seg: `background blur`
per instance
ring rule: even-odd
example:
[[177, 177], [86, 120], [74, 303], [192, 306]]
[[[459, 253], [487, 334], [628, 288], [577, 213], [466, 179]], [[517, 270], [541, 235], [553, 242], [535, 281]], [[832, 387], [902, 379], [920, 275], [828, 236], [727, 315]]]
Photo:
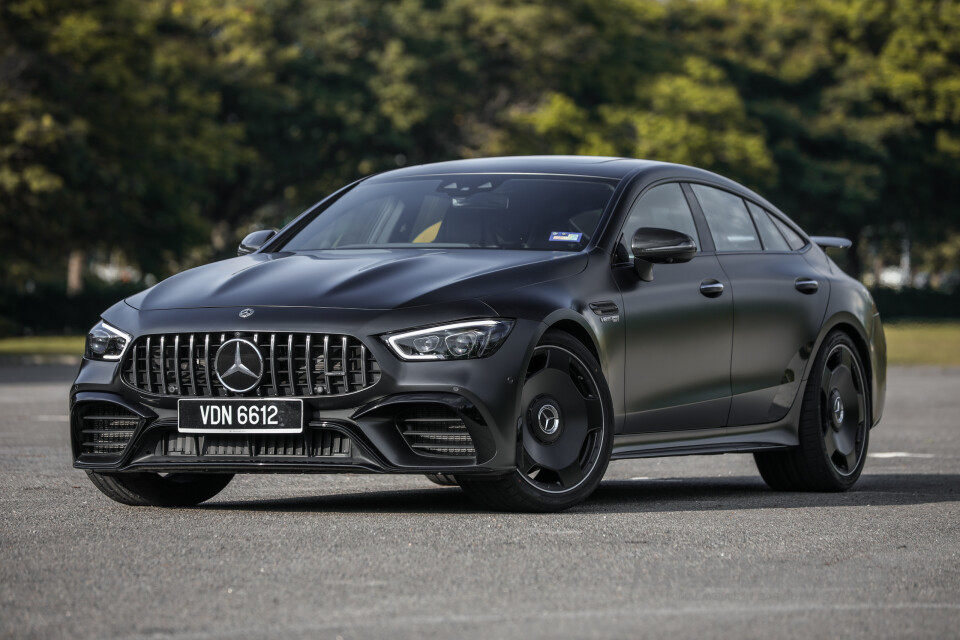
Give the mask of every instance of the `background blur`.
[[253, 229], [281, 226], [328, 192], [363, 175], [411, 164], [485, 155], [570, 153], [632, 156], [685, 163], [716, 170], [760, 192], [813, 234], [848, 236], [855, 249], [832, 257], [874, 289], [883, 317], [960, 318], [960, 3], [946, 0], [581, 0], [530, 2], [503, 0], [339, 0], [330, 3], [301, 0], [3, 0], [0, 14], [0, 336], [82, 334], [112, 302], [185, 268], [234, 255], [239, 239]]

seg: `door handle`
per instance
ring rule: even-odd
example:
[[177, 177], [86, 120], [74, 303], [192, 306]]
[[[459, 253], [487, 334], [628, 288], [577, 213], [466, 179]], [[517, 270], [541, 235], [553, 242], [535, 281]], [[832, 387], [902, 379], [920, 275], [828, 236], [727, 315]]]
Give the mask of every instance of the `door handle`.
[[808, 278], [801, 278], [803, 277], [795, 279], [795, 288], [802, 293], [807, 294], [812, 294], [818, 291], [819, 286], [818, 281]]
[[701, 282], [700, 287], [700, 291], [704, 296], [713, 298], [721, 295], [724, 289], [724, 285], [720, 282], [714, 279], [708, 279]]

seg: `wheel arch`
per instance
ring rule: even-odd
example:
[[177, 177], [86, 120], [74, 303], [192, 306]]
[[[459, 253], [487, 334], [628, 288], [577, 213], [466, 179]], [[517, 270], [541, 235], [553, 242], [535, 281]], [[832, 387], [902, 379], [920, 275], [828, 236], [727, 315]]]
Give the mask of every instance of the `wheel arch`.
[[[881, 391], [878, 387], [879, 383], [876, 369], [878, 365], [874, 359], [874, 353], [870, 346], [870, 338], [867, 334], [867, 330], [855, 315], [842, 312], [830, 317], [825, 323], [811, 353], [811, 365], [827, 336], [834, 330], [840, 331], [849, 337], [855, 346], [865, 369], [865, 373], [869, 386], [869, 392], [871, 411], [871, 420], [874, 425], [879, 421], [879, 415], [882, 410], [879, 397]], [[804, 378], [808, 380], [811, 372], [809, 368]]]
[[561, 331], [571, 336], [583, 345], [597, 361], [609, 389], [614, 427], [614, 433], [621, 433], [623, 429], [623, 371], [615, 356], [610, 353], [610, 349], [616, 349], [615, 336], [599, 335], [596, 327], [591, 326], [589, 320], [570, 309], [560, 309], [550, 314], [542, 321], [541, 330], [531, 342], [524, 366], [528, 366], [533, 350], [547, 332], [552, 330]]
[[[594, 336], [583, 326], [571, 319], [564, 318], [548, 325], [543, 333], [553, 330], [565, 332], [569, 334], [583, 344], [591, 353], [599, 364], [603, 362], [596, 344]], [[543, 334], [538, 338], [542, 338]]]

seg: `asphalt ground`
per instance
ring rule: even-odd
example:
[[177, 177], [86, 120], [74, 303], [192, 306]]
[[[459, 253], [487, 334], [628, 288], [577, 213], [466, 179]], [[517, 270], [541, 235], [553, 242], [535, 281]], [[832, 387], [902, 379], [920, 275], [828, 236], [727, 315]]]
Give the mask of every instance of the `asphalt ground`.
[[890, 370], [886, 416], [872, 435], [870, 459], [855, 490], [842, 494], [773, 493], [762, 483], [749, 456], [733, 455], [614, 462], [593, 499], [563, 514], [495, 514], [472, 505], [457, 488], [440, 488], [417, 476], [337, 475], [238, 476], [219, 497], [195, 509], [132, 508], [111, 502], [71, 466], [67, 430], [67, 391], [75, 368], [59, 366], [4, 366], [0, 376], [0, 636], [48, 638], [660, 638], [946, 638], [960, 635], [960, 369], [904, 368]]

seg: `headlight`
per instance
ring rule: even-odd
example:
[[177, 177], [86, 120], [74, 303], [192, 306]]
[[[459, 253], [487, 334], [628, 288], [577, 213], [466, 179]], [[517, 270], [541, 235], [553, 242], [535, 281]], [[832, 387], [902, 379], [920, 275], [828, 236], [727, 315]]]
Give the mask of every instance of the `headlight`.
[[420, 329], [384, 336], [383, 339], [402, 360], [438, 360], [479, 358], [492, 355], [506, 339], [514, 324], [514, 320], [474, 320]]
[[89, 332], [86, 339], [85, 354], [86, 359], [115, 361], [120, 359], [131, 340], [131, 336], [100, 320]]

